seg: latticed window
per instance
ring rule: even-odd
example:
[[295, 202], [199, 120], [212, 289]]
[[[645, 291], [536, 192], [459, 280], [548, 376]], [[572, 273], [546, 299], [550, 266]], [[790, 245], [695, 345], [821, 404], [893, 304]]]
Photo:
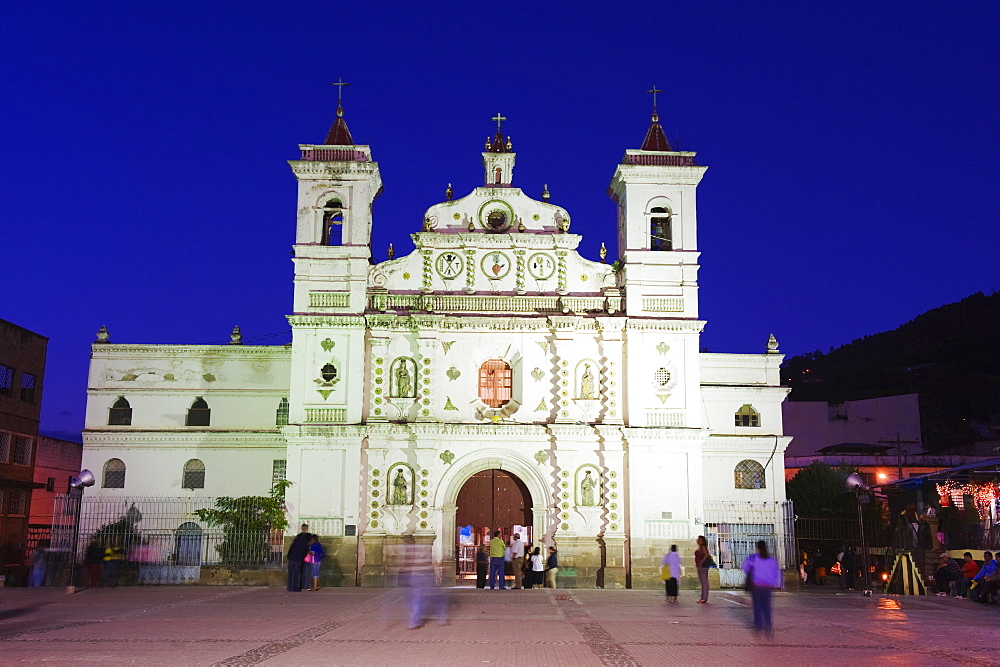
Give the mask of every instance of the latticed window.
[[14, 369], [0, 363], [0, 395], [5, 395], [10, 396], [12, 393], [13, 379]]
[[6, 508], [4, 503], [5, 499], [5, 490], [0, 488], [0, 515], [4, 515], [6, 512]]
[[119, 397], [109, 410], [109, 416], [108, 425], [122, 425], [126, 426], [131, 425], [132, 411], [130, 404], [124, 397]]
[[479, 374], [479, 398], [490, 407], [499, 408], [509, 402], [512, 396], [512, 372], [510, 366], [503, 361], [495, 359], [487, 361], [481, 366]]
[[105, 488], [125, 488], [126, 467], [123, 461], [116, 458], [108, 460], [104, 465], [102, 487]]
[[185, 463], [183, 470], [182, 484], [182, 488], [191, 489], [200, 489], [205, 487], [205, 466], [203, 462], [197, 459], [192, 459]]
[[289, 402], [287, 398], [283, 397], [280, 401], [276, 413], [276, 420], [275, 422], [277, 426], [284, 426], [289, 424]]
[[197, 397], [187, 412], [186, 426], [209, 426], [211, 411], [206, 401], [201, 397]]
[[10, 451], [10, 446], [12, 437], [10, 433], [6, 432], [0, 432], [0, 463], [5, 463], [9, 461]]
[[660, 368], [654, 372], [654, 379], [657, 385], [661, 387], [666, 387], [669, 383], [671, 378], [671, 374], [669, 370], [665, 368]]
[[735, 426], [754, 427], [760, 427], [760, 417], [758, 412], [749, 404], [744, 404], [735, 414]]
[[21, 390], [20, 397], [22, 401], [33, 403], [35, 400], [36, 382], [36, 375], [22, 371], [21, 376]]
[[273, 460], [272, 467], [272, 489], [276, 486], [279, 481], [286, 478], [287, 462], [285, 459]]
[[14, 436], [13, 455], [11, 459], [11, 463], [22, 465], [30, 465], [32, 453], [32, 438], [25, 436]]
[[735, 483], [735, 487], [739, 489], [761, 489], [766, 488], [765, 476], [763, 467], [759, 462], [752, 460], [743, 460], [738, 463], [734, 470]]
[[12, 491], [10, 496], [9, 515], [17, 515], [22, 516], [27, 513], [27, 493], [20, 491]]

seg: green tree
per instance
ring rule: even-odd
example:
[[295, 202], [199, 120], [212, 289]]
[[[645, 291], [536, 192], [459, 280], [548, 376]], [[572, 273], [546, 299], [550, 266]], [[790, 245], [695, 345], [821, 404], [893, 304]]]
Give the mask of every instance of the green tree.
[[216, 548], [224, 565], [259, 565], [265, 563], [270, 555], [269, 538], [271, 531], [284, 529], [288, 524], [284, 511], [284, 501], [285, 491], [292, 483], [283, 479], [275, 483], [268, 496], [221, 497], [216, 500], [215, 507], [195, 510], [194, 514], [211, 526], [221, 526], [224, 540]]
[[790, 480], [786, 484], [786, 495], [792, 501], [796, 516], [812, 518], [850, 518], [856, 516], [857, 509], [855, 497], [847, 492], [846, 479], [852, 470], [835, 468], [820, 462], [815, 462], [801, 470]]

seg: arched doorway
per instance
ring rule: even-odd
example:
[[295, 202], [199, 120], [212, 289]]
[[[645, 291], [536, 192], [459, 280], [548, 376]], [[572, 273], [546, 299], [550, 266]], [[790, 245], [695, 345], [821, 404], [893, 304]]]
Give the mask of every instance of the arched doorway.
[[503, 539], [507, 542], [516, 531], [525, 543], [531, 543], [533, 518], [531, 496], [524, 482], [510, 472], [498, 469], [490, 469], [473, 474], [463, 485], [459, 492], [456, 504], [456, 538], [458, 577], [460, 582], [474, 581], [476, 574], [476, 550], [482, 545], [487, 544], [494, 531], [499, 530]]

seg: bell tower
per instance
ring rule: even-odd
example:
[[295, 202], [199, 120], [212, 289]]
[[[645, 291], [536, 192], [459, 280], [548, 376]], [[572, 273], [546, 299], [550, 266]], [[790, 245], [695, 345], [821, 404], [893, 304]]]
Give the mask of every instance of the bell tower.
[[505, 138], [501, 131], [501, 122], [507, 119], [498, 113], [491, 119], [497, 121], [497, 132], [492, 140], [487, 138], [483, 154], [484, 180], [486, 187], [510, 187], [512, 183], [512, 174], [515, 162], [515, 155], [512, 151], [512, 144], [509, 136]]
[[[293, 310], [297, 314], [316, 312], [317, 303], [337, 304], [338, 312], [364, 312], [368, 264], [371, 258], [372, 202], [382, 193], [382, 183], [377, 162], [372, 161], [370, 146], [355, 144], [345, 121], [342, 99], [339, 94], [336, 116], [323, 144], [300, 144], [301, 159], [288, 161], [298, 183], [298, 200], [296, 234], [294, 249], [295, 285]], [[340, 89], [349, 84], [338, 81]]]
[[707, 168], [696, 164], [694, 152], [673, 150], [662, 129], [656, 107], [656, 94], [662, 92], [654, 87], [650, 92], [654, 95], [651, 123], [639, 150], [627, 150], [612, 179], [608, 192], [618, 208], [618, 259], [621, 263], [627, 315], [632, 316], [675, 316], [681, 318], [698, 318], [697, 289], [698, 253], [697, 244], [696, 189]]

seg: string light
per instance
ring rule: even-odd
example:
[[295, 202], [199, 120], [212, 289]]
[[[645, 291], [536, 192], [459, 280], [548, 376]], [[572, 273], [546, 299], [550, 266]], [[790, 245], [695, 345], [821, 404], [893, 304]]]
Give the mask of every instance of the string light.
[[962, 484], [949, 480], [936, 484], [936, 489], [943, 507], [953, 503], [958, 509], [964, 509], [964, 496], [971, 496], [980, 518], [985, 520], [990, 518], [993, 503], [1000, 498], [1000, 483], [996, 482], [977, 483], [973, 482]]

